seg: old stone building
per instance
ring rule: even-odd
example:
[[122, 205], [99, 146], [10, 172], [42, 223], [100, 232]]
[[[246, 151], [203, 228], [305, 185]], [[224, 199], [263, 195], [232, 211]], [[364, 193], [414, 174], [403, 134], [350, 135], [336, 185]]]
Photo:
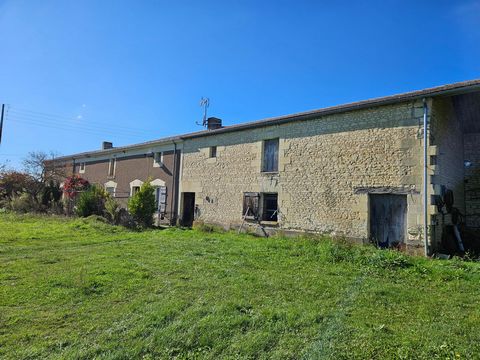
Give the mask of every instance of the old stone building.
[[[312, 232], [327, 233], [365, 241], [373, 238], [380, 246], [405, 246], [411, 250], [423, 251], [427, 231], [431, 251], [439, 246], [445, 226], [460, 224], [451, 215], [452, 206], [460, 211], [466, 225], [477, 230], [480, 225], [480, 151], [477, 141], [480, 137], [480, 81], [476, 80], [274, 118], [193, 133], [136, 146], [73, 156], [79, 170], [84, 162], [86, 177], [108, 187], [112, 154], [117, 158], [114, 183], [119, 194], [132, 195], [132, 180], [143, 180], [152, 175], [174, 188], [178, 179], [178, 191], [171, 192], [169, 207], [178, 210], [179, 219], [185, 225], [190, 225], [194, 219], [231, 228], [251, 228], [259, 231]], [[161, 146], [171, 175], [154, 168], [156, 145]], [[177, 161], [173, 160], [173, 141], [176, 147]], [[140, 147], [144, 150], [134, 155], [129, 152]], [[429, 124], [425, 135], [424, 121]]]
[[[446, 191], [453, 193], [454, 205], [465, 218], [466, 225], [478, 229], [479, 210], [479, 182], [478, 143], [480, 108], [479, 81], [471, 81], [408, 93], [250, 123], [184, 137], [180, 187], [181, 191], [180, 208], [192, 208], [190, 203], [194, 197], [194, 212], [197, 219], [230, 227], [237, 227], [246, 222], [258, 228], [257, 219], [265, 229], [275, 229], [329, 233], [366, 241], [373, 237], [381, 244], [390, 246], [400, 242], [412, 250], [424, 247], [426, 217], [431, 249], [438, 248], [444, 225], [452, 225], [451, 215], [441, 205]], [[429, 124], [426, 148], [424, 148], [424, 115]], [[424, 177], [426, 173], [427, 204], [424, 201]]]

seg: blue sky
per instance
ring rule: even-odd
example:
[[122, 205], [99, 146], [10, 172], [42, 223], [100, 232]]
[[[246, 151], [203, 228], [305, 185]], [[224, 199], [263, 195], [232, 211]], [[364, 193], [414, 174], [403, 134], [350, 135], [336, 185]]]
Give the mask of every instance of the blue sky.
[[123, 145], [201, 129], [194, 123], [203, 117], [199, 102], [202, 96], [210, 97], [209, 115], [220, 117], [227, 125], [470, 79], [480, 78], [480, 0], [452, 1], [207, 1], [43, 1], [0, 0], [0, 102], [9, 105], [0, 152], [0, 164], [8, 160], [12, 166], [18, 166], [27, 152], [35, 150], [54, 151], [63, 154], [98, 149], [103, 140], [113, 141], [115, 145]]

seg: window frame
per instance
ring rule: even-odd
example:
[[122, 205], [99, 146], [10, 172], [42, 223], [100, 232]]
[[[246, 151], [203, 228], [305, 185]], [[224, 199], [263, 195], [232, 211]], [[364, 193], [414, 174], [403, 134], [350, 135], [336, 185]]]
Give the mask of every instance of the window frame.
[[153, 166], [156, 167], [162, 167], [164, 164], [164, 152], [162, 151], [156, 151], [158, 152], [154, 152], [153, 161]]
[[85, 173], [86, 166], [86, 162], [80, 162], [79, 167], [79, 173], [83, 173], [81, 174]]
[[[262, 144], [262, 164], [261, 173], [278, 173], [279, 165], [279, 148], [280, 142], [278, 136], [277, 138], [265, 139]], [[275, 145], [272, 150], [270, 143]], [[268, 158], [273, 157], [272, 160]]]
[[112, 194], [111, 192], [112, 197], [116, 197], [116, 193], [117, 183], [111, 180], [105, 183], [104, 184], [104, 188], [106, 192], [108, 192], [107, 188], [112, 188], [113, 190]]
[[116, 164], [117, 160], [116, 158], [110, 158], [109, 161], [108, 173], [108, 177], [111, 178], [115, 177], [116, 168]]
[[217, 156], [217, 146], [210, 146], [209, 149], [209, 158], [216, 158]]
[[[254, 220], [259, 219], [260, 209], [260, 200], [261, 194], [258, 192], [244, 192], [243, 194], [242, 215], [245, 219]], [[252, 200], [246, 200], [250, 198]], [[247, 212], [247, 206], [249, 211]]]
[[[262, 193], [262, 209], [261, 220], [263, 221], [274, 222], [278, 222], [278, 193]], [[274, 196], [276, 203], [276, 208], [274, 209], [267, 209], [267, 202], [268, 198], [273, 198]], [[268, 212], [266, 212], [270, 210], [273, 210], [273, 214], [269, 216]]]

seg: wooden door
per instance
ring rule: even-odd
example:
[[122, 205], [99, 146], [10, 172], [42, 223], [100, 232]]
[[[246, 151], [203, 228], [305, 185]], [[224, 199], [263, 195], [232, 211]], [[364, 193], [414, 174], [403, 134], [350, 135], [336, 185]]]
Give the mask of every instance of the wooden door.
[[407, 195], [380, 194], [370, 194], [370, 237], [372, 241], [382, 248], [392, 247], [405, 242], [406, 234]]

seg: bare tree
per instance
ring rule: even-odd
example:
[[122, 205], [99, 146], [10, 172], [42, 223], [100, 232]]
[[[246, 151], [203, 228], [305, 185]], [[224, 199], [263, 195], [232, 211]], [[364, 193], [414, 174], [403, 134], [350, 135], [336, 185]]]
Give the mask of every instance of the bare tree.
[[29, 152], [27, 157], [23, 161], [24, 171], [33, 177], [37, 181], [44, 184], [52, 180], [56, 181], [60, 178], [65, 177], [65, 167], [55, 159], [59, 157], [58, 153], [52, 151], [48, 154], [42, 151], [34, 152]]

